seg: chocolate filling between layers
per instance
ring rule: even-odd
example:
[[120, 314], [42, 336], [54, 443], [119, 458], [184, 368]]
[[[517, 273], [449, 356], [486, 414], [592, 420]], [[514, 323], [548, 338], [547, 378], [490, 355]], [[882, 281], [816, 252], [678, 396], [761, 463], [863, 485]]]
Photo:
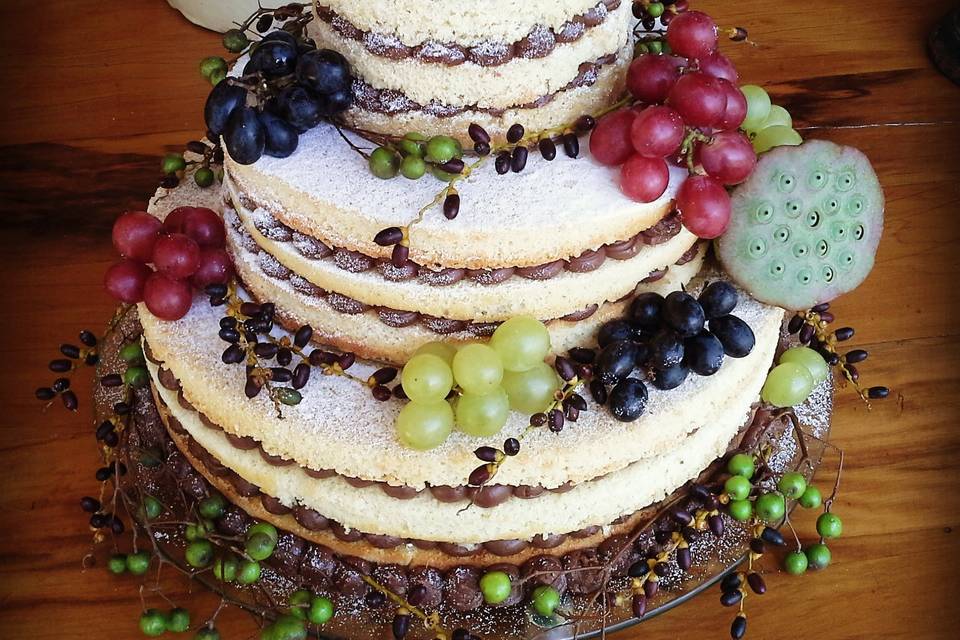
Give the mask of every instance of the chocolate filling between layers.
[[[479, 508], [494, 508], [512, 498], [523, 499], [534, 499], [549, 493], [566, 493], [577, 485], [569, 482], [554, 488], [547, 489], [541, 486], [492, 484], [481, 488], [463, 486], [429, 485], [424, 489], [393, 485], [381, 481], [367, 480], [344, 475], [332, 470], [317, 470], [299, 466], [301, 470], [311, 478], [320, 479], [339, 477], [355, 488], [376, 487], [389, 496], [399, 500], [409, 500], [427, 490], [439, 502], [452, 503], [470, 500]], [[195, 413], [204, 426], [223, 433], [229, 444], [238, 450], [249, 451], [257, 450], [262, 459], [269, 464], [280, 467], [294, 465], [296, 461], [266, 453], [260, 442], [249, 436], [239, 436], [228, 433], [219, 425], [211, 420], [186, 399], [180, 382], [173, 373], [154, 357], [148, 344], [144, 343], [145, 356], [157, 367], [157, 379], [163, 388], [177, 393], [178, 402], [183, 409]], [[586, 481], [600, 480], [608, 474], [604, 474]]]
[[[202, 447], [167, 410], [166, 421], [168, 428], [186, 441], [187, 450], [212, 476], [224, 479], [242, 498], [259, 499], [266, 512], [279, 516], [291, 515], [297, 523], [311, 531], [328, 531], [342, 542], [350, 543], [364, 541], [377, 549], [393, 549], [407, 544], [423, 550], [436, 550], [453, 557], [470, 557], [484, 552], [503, 557], [517, 554], [531, 547], [545, 550], [557, 547], [571, 538], [587, 538], [597, 534], [602, 528], [598, 526], [591, 526], [571, 533], [546, 536], [539, 535], [529, 541], [511, 539], [465, 544], [429, 541], [366, 533], [354, 529], [350, 529], [312, 509], [299, 505], [291, 508], [284, 505], [277, 499], [264, 493], [257, 485], [251, 483], [223, 464], [212, 454]], [[766, 428], [770, 422], [770, 412], [756, 410], [748, 422], [743, 438], [747, 439], [751, 433]], [[624, 515], [611, 522], [608, 526], [622, 525], [649, 506], [633, 514]], [[160, 408], [166, 409], [161, 400]]]
[[393, 60], [416, 59], [421, 62], [457, 66], [467, 62], [486, 67], [499, 66], [517, 58], [524, 59], [542, 58], [552, 53], [557, 45], [573, 43], [581, 39], [588, 30], [604, 23], [610, 13], [620, 7], [622, 0], [603, 0], [589, 10], [570, 19], [556, 29], [541, 25], [534, 26], [527, 36], [514, 43], [487, 41], [470, 46], [456, 43], [429, 40], [415, 46], [406, 45], [395, 35], [361, 30], [328, 6], [316, 5], [315, 14], [318, 19], [326, 23], [340, 36], [362, 43], [367, 50], [375, 55]]
[[[565, 271], [576, 273], [592, 272], [601, 267], [607, 259], [622, 261], [634, 258], [644, 246], [655, 246], [665, 243], [680, 233], [682, 227], [678, 212], [672, 212], [647, 229], [639, 232], [627, 240], [606, 244], [595, 250], [588, 250], [575, 257], [527, 267], [505, 267], [493, 269], [473, 269], [451, 268], [432, 270], [409, 260], [404, 267], [396, 268], [389, 257], [375, 258], [356, 251], [329, 246], [320, 240], [301, 233], [284, 224], [247, 194], [239, 194], [238, 199], [255, 229], [267, 239], [280, 244], [291, 244], [303, 258], [313, 261], [329, 261], [342, 270], [354, 273], [364, 273], [376, 269], [387, 281], [402, 282], [417, 279], [424, 284], [441, 287], [455, 284], [467, 278], [481, 285], [493, 285], [502, 283], [515, 276], [536, 281], [548, 280]], [[247, 240], [248, 235], [241, 220], [236, 229]], [[690, 255], [688, 261], [697, 253], [692, 247], [685, 256]], [[234, 203], [227, 201], [224, 205], [235, 210]]]
[[[256, 258], [256, 264], [265, 275], [276, 280], [288, 282], [295, 291], [306, 296], [324, 301], [336, 312], [349, 315], [357, 315], [372, 311], [382, 323], [393, 328], [407, 327], [418, 323], [435, 334], [444, 335], [466, 332], [478, 337], [490, 337], [501, 323], [497, 321], [481, 322], [441, 318], [414, 311], [398, 310], [386, 307], [369, 305], [342, 294], [322, 289], [284, 265], [258, 243], [245, 229], [238, 216], [234, 215], [226, 217], [240, 237], [242, 249]], [[578, 322], [589, 318], [599, 310], [599, 304], [592, 304], [582, 309], [558, 318], [543, 320], [545, 324], [561, 321]], [[666, 276], [668, 268], [652, 271], [640, 284], [654, 283]], [[677, 264], [684, 264], [696, 257], [699, 245], [695, 245], [680, 258]], [[635, 294], [631, 291], [613, 303], [628, 299]]]
[[555, 92], [539, 97], [532, 101], [506, 108], [482, 107], [478, 105], [462, 106], [449, 105], [433, 100], [424, 106], [399, 91], [391, 89], [378, 89], [359, 79], [355, 79], [353, 84], [354, 106], [367, 111], [392, 116], [416, 112], [422, 112], [429, 116], [440, 118], [448, 118], [467, 113], [482, 113], [501, 118], [508, 110], [523, 110], [540, 108], [548, 104], [564, 93], [575, 89], [592, 86], [598, 82], [602, 68], [615, 62], [618, 57], [617, 52], [603, 56], [592, 62], [584, 62], [579, 66], [577, 75], [568, 83]]

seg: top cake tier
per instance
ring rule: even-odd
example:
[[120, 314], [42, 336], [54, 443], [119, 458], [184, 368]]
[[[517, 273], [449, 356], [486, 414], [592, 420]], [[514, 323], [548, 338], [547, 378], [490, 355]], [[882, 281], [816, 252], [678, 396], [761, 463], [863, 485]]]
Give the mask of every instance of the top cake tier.
[[351, 62], [356, 79], [354, 86], [355, 105], [345, 117], [353, 126], [381, 133], [402, 135], [412, 130], [451, 135], [465, 141], [469, 123], [478, 123], [500, 142], [511, 125], [521, 121], [529, 131], [561, 127], [586, 113], [596, 112], [616, 100], [622, 91], [625, 73], [631, 57], [630, 3], [622, 0], [538, 0], [526, 2], [496, 0], [480, 3], [469, 0], [399, 0], [388, 5], [354, 0], [317, 0], [310, 35], [322, 46], [342, 52]]

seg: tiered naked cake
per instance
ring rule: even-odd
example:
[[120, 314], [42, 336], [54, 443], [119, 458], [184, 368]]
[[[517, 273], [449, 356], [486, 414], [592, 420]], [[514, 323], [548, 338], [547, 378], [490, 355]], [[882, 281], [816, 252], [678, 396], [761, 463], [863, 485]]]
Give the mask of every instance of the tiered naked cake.
[[[401, 595], [422, 584], [430, 594], [424, 605], [469, 610], [483, 605], [478, 579], [491, 566], [515, 577], [540, 570], [560, 571], [594, 562], [637, 526], [645, 509], [665, 499], [729, 449], [748, 425], [779, 341], [783, 311], [742, 295], [734, 313], [750, 326], [757, 344], [745, 358], [727, 358], [715, 376], [693, 376], [669, 392], [650, 388], [645, 414], [635, 422], [620, 422], [602, 408], [586, 411], [562, 432], [529, 428], [529, 415], [513, 412], [502, 432], [488, 439], [457, 433], [427, 452], [403, 447], [393, 425], [403, 402], [375, 400], [367, 387], [343, 376], [313, 376], [302, 390], [303, 401], [278, 413], [267, 395], [244, 398], [244, 370], [221, 364], [220, 310], [199, 304], [179, 322], [162, 322], [142, 307], [140, 317], [157, 401], [171, 437], [191, 465], [238, 508], [232, 517], [264, 520], [293, 535], [299, 550], [295, 576], [307, 586], [359, 596], [367, 589], [355, 572], [372, 572]], [[151, 211], [161, 217], [178, 205], [220, 207], [228, 225], [228, 247], [243, 286], [254, 300], [276, 304], [276, 316], [289, 331], [308, 323], [315, 342], [362, 357], [351, 371], [363, 380], [384, 362], [402, 366], [423, 343], [436, 339], [457, 344], [486, 339], [501, 322], [522, 314], [539, 318], [548, 326], [553, 354], [595, 345], [600, 325], [622, 316], [638, 292], [699, 291], [705, 250], [674, 214], [671, 202], [685, 173], [674, 169], [667, 192], [650, 204], [638, 204], [619, 191], [616, 171], [588, 158], [531, 158], [523, 173], [501, 176], [491, 170], [474, 173], [456, 186], [465, 204], [453, 221], [433, 212], [411, 227], [421, 207], [435, 197], [436, 181], [383, 181], [369, 174], [366, 161], [346, 144], [335, 127], [324, 124], [303, 135], [296, 154], [243, 165], [226, 158], [222, 197], [184, 186], [153, 201]], [[556, 127], [618, 100], [631, 54], [630, 3], [617, 0], [394, 2], [390, 4], [328, 0], [318, 5], [312, 34], [320, 44], [343, 52], [354, 65], [356, 103], [345, 120], [377, 135], [422, 130], [464, 137], [468, 123], [480, 123], [496, 142], [518, 120], [535, 130]], [[521, 437], [523, 446], [488, 485], [469, 487], [477, 448]], [[409, 228], [409, 262], [398, 268], [373, 237], [388, 227]], [[560, 575], [553, 586], [576, 593], [591, 589], [585, 574]], [[518, 602], [530, 587], [515, 583], [508, 605]]]

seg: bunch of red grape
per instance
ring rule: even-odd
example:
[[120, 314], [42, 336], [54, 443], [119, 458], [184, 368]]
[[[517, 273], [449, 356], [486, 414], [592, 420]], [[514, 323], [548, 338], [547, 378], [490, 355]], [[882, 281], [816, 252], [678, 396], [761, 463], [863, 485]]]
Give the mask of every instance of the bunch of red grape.
[[602, 118], [591, 136], [590, 147], [594, 158], [605, 165], [621, 167], [621, 188], [626, 195], [638, 202], [653, 202], [665, 194], [669, 181], [669, 163], [690, 167], [692, 174], [679, 189], [675, 202], [684, 226], [700, 238], [716, 238], [726, 230], [731, 217], [731, 202], [725, 186], [741, 183], [752, 173], [756, 163], [756, 155], [749, 139], [739, 129], [747, 114], [747, 99], [737, 86], [738, 74], [731, 61], [717, 50], [718, 32], [715, 22], [703, 12], [690, 11], [678, 14], [668, 25], [667, 41], [673, 54], [642, 54], [634, 60], [628, 72], [627, 86], [636, 103]]
[[180, 207], [170, 212], [163, 222], [147, 212], [126, 212], [117, 219], [112, 230], [113, 245], [123, 259], [109, 268], [104, 276], [104, 286], [113, 297], [124, 303], [144, 302], [150, 312], [162, 320], [173, 321], [182, 318], [192, 306], [193, 289], [202, 290], [213, 284], [226, 284], [234, 276], [234, 266], [225, 249], [225, 229], [221, 217], [211, 209], [196, 207]]

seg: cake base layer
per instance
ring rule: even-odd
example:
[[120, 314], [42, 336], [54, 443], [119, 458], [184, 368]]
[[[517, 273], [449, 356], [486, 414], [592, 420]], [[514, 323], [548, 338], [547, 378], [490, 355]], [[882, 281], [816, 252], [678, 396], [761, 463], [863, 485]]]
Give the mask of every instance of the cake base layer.
[[[653, 529], [670, 531], [677, 526], [669, 512], [698, 509], [685, 488], [651, 510], [631, 534], [610, 537], [596, 547], [557, 556], [546, 552], [517, 564], [503, 558], [465, 559], [451, 568], [374, 563], [354, 555], [340, 555], [287, 530], [280, 531], [275, 554], [263, 564], [262, 582], [249, 588], [215, 582], [209, 572], [199, 572], [194, 579], [270, 619], [285, 612], [287, 598], [296, 588], [306, 588], [334, 599], [338, 615], [322, 629], [326, 637], [348, 640], [376, 638], [389, 628], [390, 611], [364, 604], [364, 596], [370, 588], [365, 577], [405, 598], [414, 587], [424, 587], [423, 610], [437, 612], [445, 628], [467, 627], [495, 640], [520, 640], [536, 637], [552, 627], [551, 637], [568, 638], [598, 631], [601, 612], [610, 632], [632, 618], [629, 607], [596, 608], [593, 594], [604, 584], [603, 573], [609, 568], [613, 576], [621, 575], [635, 558], [658, 548], [652, 536]], [[198, 501], [216, 491], [169, 439], [148, 389], [134, 391], [131, 427], [122, 432], [117, 456], [131, 471], [120, 478], [122, 495], [134, 507], [146, 495], [155, 496], [164, 506], [163, 514], [139, 526], [159, 552], [184, 567], [184, 523], [194, 519]], [[740, 525], [724, 517], [724, 534], [719, 542], [707, 533], [698, 534], [689, 545], [695, 564], [684, 572], [668, 559], [657, 596], [650, 599], [647, 617], [716, 582], [744, 554], [748, 537]], [[741, 445], [748, 450], [766, 449], [773, 473], [797, 467], [811, 474], [823, 453], [819, 444], [828, 434], [832, 393], [827, 382], [797, 412], [802, 428], [810, 433], [801, 458], [794, 429], [758, 430]], [[120, 345], [137, 337], [136, 316], [129, 312], [115, 331], [105, 336], [98, 374], [122, 373], [126, 365], [117, 356]], [[575, 619], [532, 617], [522, 601], [539, 584], [550, 584], [564, 595], [563, 613]], [[502, 607], [483, 606], [477, 582], [485, 570], [505, 570], [516, 587]], [[219, 534], [240, 537], [255, 520], [238, 506], [228, 505], [225, 514], [214, 522]], [[98, 421], [111, 414], [113, 404], [122, 398], [122, 389], [100, 388], [97, 392], [96, 412]], [[697, 481], [708, 487], [720, 487], [709, 470]], [[144, 450], [159, 453], [159, 462], [142, 463]]]

